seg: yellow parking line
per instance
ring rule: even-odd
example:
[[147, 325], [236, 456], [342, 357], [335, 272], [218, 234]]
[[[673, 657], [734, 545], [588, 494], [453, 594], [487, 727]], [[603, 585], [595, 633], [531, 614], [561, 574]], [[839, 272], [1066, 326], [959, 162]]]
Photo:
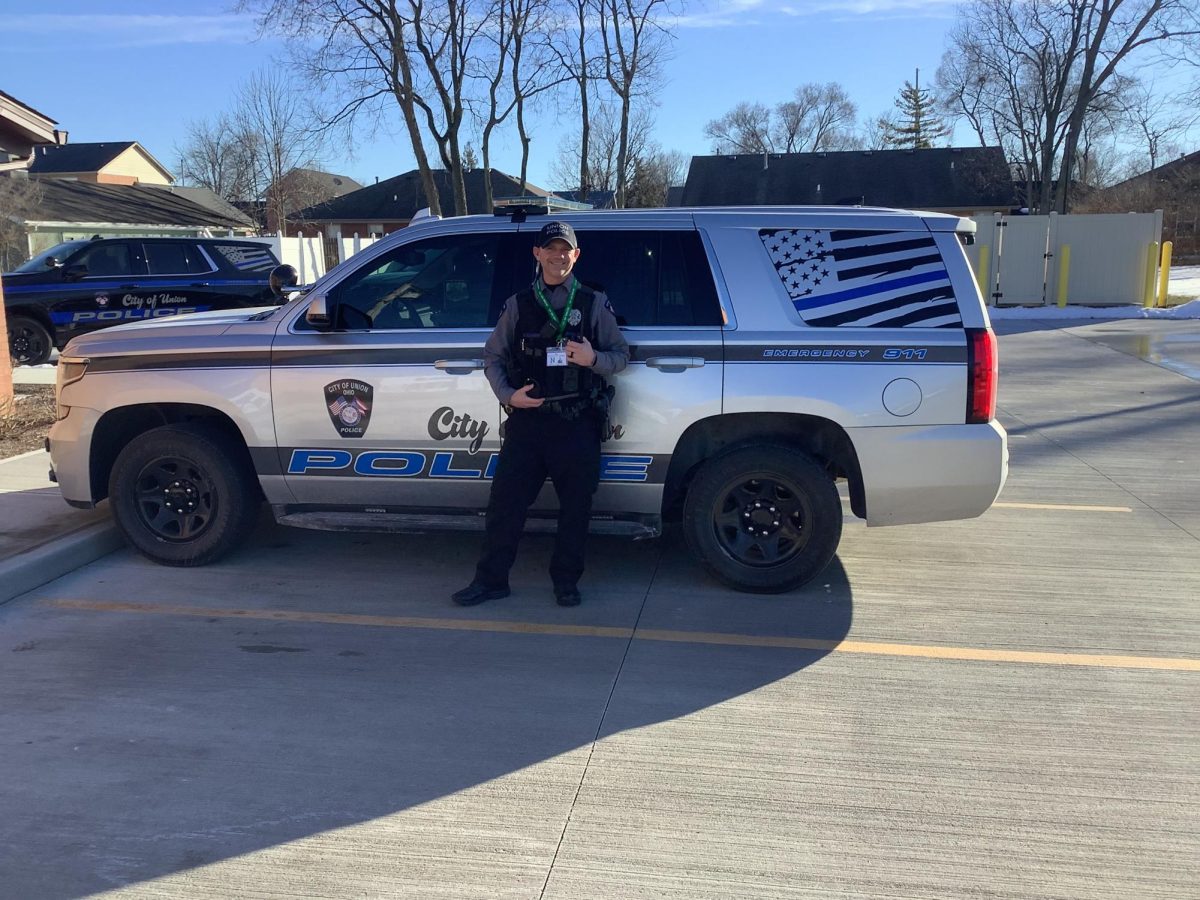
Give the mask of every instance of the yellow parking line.
[[79, 600], [48, 600], [43, 603], [59, 608], [99, 612], [118, 612], [381, 627], [614, 638], [697, 644], [788, 649], [967, 661], [1183, 671], [1200, 671], [1199, 659], [1011, 650], [872, 642], [652, 629], [507, 621], [372, 615], [282, 610], [253, 610]]
[[1133, 512], [1132, 508], [1124, 506], [1108, 506], [1065, 504], [1051, 504], [1008, 502], [998, 502], [992, 504], [993, 508], [1052, 510], [1083, 511], [1094, 512]]

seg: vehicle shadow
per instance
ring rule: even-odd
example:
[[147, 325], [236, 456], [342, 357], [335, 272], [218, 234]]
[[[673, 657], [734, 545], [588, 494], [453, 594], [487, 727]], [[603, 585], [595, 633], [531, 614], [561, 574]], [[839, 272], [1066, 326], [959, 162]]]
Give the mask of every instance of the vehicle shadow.
[[[7, 776], [0, 788], [3, 894], [49, 898], [81, 896], [166, 876], [348, 827], [367, 830], [368, 852], [404, 856], [409, 841], [435, 856], [515, 853], [514, 885], [526, 875], [539, 889], [595, 743], [691, 715], [797, 674], [826, 655], [851, 627], [853, 593], [838, 559], [805, 589], [782, 596], [740, 595], [705, 580], [673, 534], [655, 543], [595, 538], [587, 602], [578, 610], [558, 610], [542, 583], [550, 539], [528, 536], [512, 601], [460, 611], [446, 604], [444, 587], [457, 584], [478, 546], [469, 536], [320, 535], [267, 525], [240, 558], [200, 570], [165, 570], [124, 552], [0, 611], [5, 638], [0, 657], [0, 723]], [[86, 611], [55, 606], [85, 592], [96, 601], [176, 604], [173, 614]], [[754, 637], [810, 640], [818, 649], [754, 645]], [[319, 610], [372, 615], [372, 621], [350, 624], [322, 619]], [[722, 644], [727, 634], [750, 635], [751, 645]], [[179, 614], [181, 603], [215, 614]], [[439, 625], [412, 627], [417, 613]], [[271, 620], [271, 610], [289, 612], [289, 619]]]

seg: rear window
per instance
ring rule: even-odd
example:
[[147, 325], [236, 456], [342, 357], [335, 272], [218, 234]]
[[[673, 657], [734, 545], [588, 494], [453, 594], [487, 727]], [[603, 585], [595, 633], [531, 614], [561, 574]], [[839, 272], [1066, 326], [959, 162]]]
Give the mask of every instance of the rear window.
[[[711, 271], [698, 233], [690, 230], [608, 230], [588, 231], [578, 227], [577, 233], [581, 254], [573, 272], [582, 282], [605, 292], [615, 312], [618, 323], [623, 326], [720, 326], [723, 321]], [[528, 272], [531, 280], [536, 268], [530, 255]]]
[[275, 266], [279, 264], [271, 249], [264, 245], [250, 245], [217, 243], [212, 246], [214, 253], [224, 259], [226, 263], [240, 272], [244, 272], [250, 275], [259, 275], [266, 276]]
[[815, 326], [902, 327], [960, 327], [962, 323], [951, 281], [934, 238], [928, 232], [806, 229], [764, 229], [759, 232], [763, 247], [792, 305], [807, 324]]

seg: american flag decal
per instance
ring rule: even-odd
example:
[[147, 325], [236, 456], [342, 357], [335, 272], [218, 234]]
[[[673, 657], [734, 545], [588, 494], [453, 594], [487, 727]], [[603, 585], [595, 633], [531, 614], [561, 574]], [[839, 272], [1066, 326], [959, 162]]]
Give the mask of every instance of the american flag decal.
[[254, 249], [233, 245], [224, 245], [216, 245], [222, 255], [239, 271], [258, 272], [264, 272], [273, 269], [277, 264], [273, 254], [267, 249]]
[[956, 327], [962, 324], [949, 275], [931, 234], [918, 232], [804, 229], [769, 229], [760, 231], [761, 240], [792, 303], [806, 323], [815, 326], [902, 327]]

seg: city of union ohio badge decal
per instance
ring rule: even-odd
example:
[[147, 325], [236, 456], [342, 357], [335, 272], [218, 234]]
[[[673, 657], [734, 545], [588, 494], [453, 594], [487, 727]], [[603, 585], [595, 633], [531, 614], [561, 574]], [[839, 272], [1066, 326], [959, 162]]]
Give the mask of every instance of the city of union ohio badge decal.
[[339, 435], [344, 438], [360, 438], [364, 436], [371, 417], [373, 386], [357, 380], [339, 380], [324, 386], [325, 402], [332, 422]]

